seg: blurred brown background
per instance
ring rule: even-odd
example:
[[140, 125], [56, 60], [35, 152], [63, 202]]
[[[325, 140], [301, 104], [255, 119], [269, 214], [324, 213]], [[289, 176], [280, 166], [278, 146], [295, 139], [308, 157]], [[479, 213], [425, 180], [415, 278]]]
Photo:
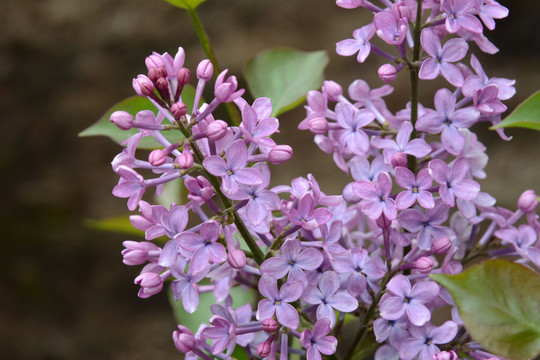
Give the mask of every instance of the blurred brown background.
[[[2, 225], [0, 255], [0, 359], [172, 359], [180, 357], [170, 339], [174, 324], [165, 296], [159, 295], [147, 300], [137, 299], [137, 287], [131, 283], [140, 269], [124, 266], [121, 261], [121, 242], [130, 237], [85, 229], [81, 224], [84, 218], [99, 218], [126, 213], [125, 201], [112, 197], [111, 190], [118, 180], [108, 165], [120, 148], [106, 138], [77, 138], [77, 133], [96, 121], [111, 105], [132, 94], [131, 79], [145, 70], [144, 58], [153, 51], [175, 53], [179, 45], [187, 51], [187, 66], [192, 69], [204, 57], [186, 13], [159, 0], [1, 0], [0, 5], [0, 100], [1, 128], [0, 155], [2, 199], [0, 203]], [[373, 56], [363, 65], [358, 65], [353, 57], [341, 58], [335, 54], [335, 42], [351, 36], [353, 30], [367, 22], [362, 11], [348, 11], [337, 8], [332, 0], [208, 0], [198, 10], [209, 33], [221, 64], [239, 77], [246, 60], [262, 49], [283, 45], [306, 50], [327, 49], [331, 61], [325, 76], [346, 86], [356, 78], [365, 78], [373, 88], [382, 85], [375, 75], [381, 60]], [[517, 79], [518, 95], [507, 104], [512, 108], [540, 87], [540, 4], [535, 1], [500, 1], [511, 10], [511, 17], [500, 22], [488, 36], [502, 50], [496, 56], [483, 57], [488, 75]], [[489, 150], [488, 180], [482, 183], [483, 188], [497, 196], [501, 204], [513, 208], [520, 193], [528, 187], [540, 191], [539, 132], [520, 130], [507, 131], [517, 139], [507, 144], [481, 126], [475, 127]], [[288, 182], [295, 177], [314, 172], [327, 193], [336, 194], [345, 181], [327, 156], [316, 148], [309, 133], [295, 130], [305, 114], [301, 108], [281, 117], [281, 132], [277, 142], [294, 145], [295, 155], [288, 165], [274, 168], [274, 182]], [[386, 101], [393, 110], [399, 109], [407, 98], [406, 74], [401, 74], [395, 94]], [[423, 96], [430, 105], [434, 84], [428, 84]]]

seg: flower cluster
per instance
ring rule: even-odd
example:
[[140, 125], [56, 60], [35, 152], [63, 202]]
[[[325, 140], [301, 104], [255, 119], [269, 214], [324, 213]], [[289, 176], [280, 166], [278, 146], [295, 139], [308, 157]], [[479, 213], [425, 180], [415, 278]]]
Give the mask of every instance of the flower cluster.
[[[251, 105], [243, 98], [235, 77], [222, 72], [215, 81], [212, 100], [202, 104], [202, 95], [214, 72], [209, 60], [202, 61], [196, 70], [197, 83], [193, 103], [188, 104], [183, 92], [190, 80], [190, 71], [183, 67], [185, 53], [181, 47], [175, 57], [154, 53], [146, 59], [148, 75], [139, 75], [132, 83], [137, 94], [150, 99], [157, 112], [143, 110], [134, 117], [125, 112], [114, 112], [110, 120], [121, 129], [138, 129], [112, 164], [120, 179], [112, 194], [127, 199], [128, 209], [141, 212], [131, 217], [132, 226], [145, 232], [147, 242], [125, 241], [123, 256], [126, 265], [145, 265], [135, 281], [140, 287], [139, 296], [144, 299], [161, 291], [168, 280], [173, 296], [190, 313], [198, 310], [200, 293], [211, 292], [217, 301], [211, 308], [213, 316], [194, 334], [181, 324], [173, 334], [174, 345], [190, 359], [229, 358], [237, 346], [244, 348], [249, 358], [287, 359], [292, 352], [313, 360], [336, 353], [346, 317], [361, 324], [349, 350], [339, 351], [349, 359], [370, 326], [379, 345], [375, 359], [432, 360], [457, 359], [457, 353], [466, 350], [472, 359], [497, 359], [468, 338], [449, 293], [428, 277], [433, 273], [457, 274], [475, 256], [510, 256], [516, 261], [540, 268], [539, 222], [535, 210], [537, 203], [534, 191], [523, 192], [515, 212], [496, 206], [496, 199], [481, 190], [478, 179], [484, 179], [488, 156], [470, 127], [479, 122], [499, 123], [506, 106], [501, 103], [514, 95], [514, 80], [488, 77], [476, 57], [471, 54], [469, 63], [462, 63], [472, 41], [487, 54], [498, 51], [483, 34], [483, 28], [494, 29], [494, 20], [508, 16], [508, 10], [493, 0], [381, 0], [379, 6], [367, 0], [337, 0], [337, 6], [350, 9], [362, 7], [374, 13], [372, 22], [354, 31], [353, 36], [336, 44], [339, 55], [356, 55], [361, 64], [373, 53], [389, 61], [378, 69], [381, 80], [390, 84], [403, 69], [409, 70], [414, 91], [410, 103], [395, 113], [389, 110], [383, 98], [394, 91], [389, 84], [372, 90], [363, 79], [350, 84], [346, 97], [340, 84], [326, 80], [321, 90], [307, 93], [307, 115], [298, 128], [311, 131], [320, 150], [332, 155], [337, 167], [352, 178], [341, 195], [325, 195], [312, 175], [292, 180], [291, 184], [271, 187], [269, 163], [278, 165], [292, 157], [292, 147], [277, 144], [270, 138], [278, 129], [278, 120], [272, 117], [271, 99], [257, 98]], [[141, 199], [150, 187], [159, 194], [164, 184], [182, 179], [189, 199], [183, 204], [153, 205]], [[432, 108], [419, 104], [418, 79], [431, 80], [442, 76], [449, 84], [435, 93]], [[254, 309], [250, 303], [233, 308], [230, 290], [235, 287], [256, 289], [261, 299]], [[241, 112], [241, 123], [233, 125], [213, 117], [214, 109], [229, 101]], [[150, 136], [161, 146], [142, 160], [134, 157], [141, 138]], [[452, 306], [452, 319], [438, 325], [431, 322], [434, 310]], [[291, 336], [299, 339], [302, 349], [289, 348]], [[377, 37], [396, 56], [374, 44]], [[170, 142], [164, 133], [177, 134], [177, 142]], [[526, 224], [516, 225], [524, 217]], [[165, 243], [151, 240], [165, 238]]]

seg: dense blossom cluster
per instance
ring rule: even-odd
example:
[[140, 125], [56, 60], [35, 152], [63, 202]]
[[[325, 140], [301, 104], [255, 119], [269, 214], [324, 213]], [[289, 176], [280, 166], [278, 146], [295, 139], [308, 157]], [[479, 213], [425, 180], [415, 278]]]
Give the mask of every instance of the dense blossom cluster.
[[[190, 314], [198, 309], [200, 293], [212, 292], [216, 302], [211, 308], [213, 317], [194, 334], [181, 324], [173, 334], [174, 345], [190, 359], [229, 358], [237, 345], [244, 348], [250, 358], [287, 359], [289, 354], [300, 354], [311, 360], [335, 353], [345, 325], [359, 330], [351, 348], [339, 352], [350, 357], [357, 343], [371, 326], [379, 346], [375, 359], [432, 360], [457, 359], [460, 352], [478, 360], [500, 358], [488, 353], [468, 337], [449, 293], [428, 277], [432, 273], [458, 274], [466, 263], [478, 256], [510, 256], [516, 261], [540, 268], [539, 223], [535, 210], [537, 203], [534, 191], [523, 192], [515, 212], [496, 206], [495, 198], [482, 191], [476, 179], [484, 179], [488, 156], [470, 127], [479, 122], [497, 124], [506, 108], [502, 101], [514, 96], [514, 80], [488, 77], [474, 54], [464, 63], [471, 41], [488, 54], [498, 50], [483, 34], [483, 28], [494, 29], [494, 20], [508, 16], [508, 10], [493, 0], [380, 0], [380, 6], [366, 0], [337, 0], [337, 6], [350, 9], [362, 7], [374, 13], [372, 22], [354, 31], [353, 36], [336, 44], [339, 55], [356, 55], [361, 64], [373, 53], [389, 61], [378, 69], [382, 81], [390, 83], [405, 68], [412, 78], [430, 80], [441, 76], [449, 83], [433, 95], [434, 109], [419, 104], [417, 93], [405, 108], [393, 114], [382, 99], [394, 90], [389, 84], [372, 90], [364, 80], [353, 81], [345, 95], [340, 85], [327, 80], [320, 91], [310, 91], [307, 96], [307, 116], [298, 127], [312, 132], [321, 151], [332, 155], [337, 167], [352, 178], [341, 195], [329, 196], [322, 192], [314, 176], [294, 179], [291, 184], [271, 187], [268, 163], [279, 164], [292, 157], [292, 147], [277, 144], [270, 138], [278, 129], [278, 120], [271, 117], [272, 105], [267, 97], [246, 103], [234, 77], [222, 71], [215, 82], [212, 101], [200, 105], [203, 91], [214, 75], [211, 61], [203, 60], [196, 69], [197, 85], [193, 103], [185, 104], [182, 92], [191, 75], [184, 65], [184, 52], [181, 47], [175, 57], [154, 53], [145, 60], [149, 72], [134, 79], [133, 86], [138, 95], [148, 98], [158, 111], [141, 111], [134, 117], [125, 112], [114, 112], [110, 120], [122, 129], [139, 129], [111, 164], [121, 179], [112, 194], [127, 199], [128, 209], [141, 212], [131, 217], [132, 225], [146, 233], [146, 242], [125, 241], [123, 255], [125, 265], [145, 265], [134, 283], [140, 285], [139, 297], [146, 298], [160, 292], [169, 280], [172, 294]], [[188, 194], [185, 204], [153, 205], [141, 199], [153, 187], [158, 194], [165, 183], [182, 179]], [[235, 127], [213, 117], [214, 110], [222, 103], [233, 102], [241, 114], [242, 122]], [[257, 289], [260, 300], [255, 308], [249, 303], [233, 308], [230, 290], [234, 287]], [[162, 145], [144, 160], [135, 158], [138, 142], [149, 135]], [[452, 306], [452, 319], [440, 324], [431, 323], [434, 310]], [[162, 133], [178, 132], [178, 142], [171, 143]], [[298, 337], [301, 349], [290, 348], [290, 337]], [[386, 49], [395, 48], [396, 56], [374, 43], [378, 38]], [[167, 242], [151, 241], [163, 237]]]

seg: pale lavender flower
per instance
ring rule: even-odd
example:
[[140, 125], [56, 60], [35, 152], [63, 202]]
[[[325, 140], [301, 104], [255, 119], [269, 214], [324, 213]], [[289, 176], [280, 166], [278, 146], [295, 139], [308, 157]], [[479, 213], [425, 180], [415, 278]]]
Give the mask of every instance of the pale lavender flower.
[[394, 296], [388, 296], [385, 300], [381, 302], [380, 309], [381, 317], [388, 320], [397, 320], [406, 314], [409, 320], [414, 325], [421, 326], [431, 319], [431, 314], [429, 310], [425, 305], [435, 299], [439, 293], [439, 287], [435, 282], [429, 281], [419, 281], [412, 287], [408, 278], [400, 274], [398, 274], [391, 279], [387, 284], [387, 288]]
[[468, 128], [477, 122], [481, 113], [473, 107], [460, 108], [456, 110], [456, 97], [447, 89], [441, 89], [436, 92], [434, 100], [435, 107], [437, 111], [428, 111], [418, 119], [416, 126], [417, 130], [435, 134], [441, 133], [441, 140], [443, 145], [448, 152], [454, 155], [458, 155], [462, 151], [465, 144], [465, 139], [459, 130]]
[[476, 108], [484, 115], [495, 115], [500, 114], [507, 110], [507, 107], [503, 103], [498, 100], [498, 88], [496, 84], [492, 84], [480, 89], [475, 90], [473, 96], [473, 101]]
[[446, 29], [449, 33], [456, 33], [460, 28], [464, 28], [474, 33], [482, 33], [483, 28], [481, 22], [473, 14], [477, 0], [445, 0], [442, 6], [442, 10], [447, 14], [445, 23]]
[[184, 206], [172, 206], [170, 210], [168, 210], [162, 206], [154, 206], [152, 207], [155, 223], [156, 224], [146, 230], [146, 239], [149, 240], [166, 235], [171, 239], [182, 232], [187, 224], [188, 220], [188, 209]]
[[307, 360], [322, 360], [321, 353], [327, 355], [335, 354], [338, 342], [336, 338], [332, 336], [328, 336], [332, 328], [330, 324], [330, 319], [326, 318], [322, 318], [316, 322], [313, 328], [313, 331], [307, 329], [300, 335], [300, 343], [306, 350], [306, 356]]
[[214, 316], [210, 321], [211, 327], [206, 327], [201, 333], [202, 338], [212, 339], [212, 354], [216, 355], [222, 353], [226, 348], [225, 356], [230, 357], [236, 345], [236, 329], [235, 325], [232, 321], [230, 322], [226, 319], [219, 316]]
[[121, 177], [118, 184], [114, 187], [112, 192], [114, 196], [122, 198], [128, 198], [127, 206], [130, 211], [135, 210], [140, 202], [145, 191], [144, 178], [132, 169], [123, 165], [121, 165], [115, 170]]
[[417, 201], [424, 208], [433, 208], [434, 206], [433, 194], [427, 190], [431, 187], [433, 180], [430, 169], [421, 169], [416, 177], [408, 168], [399, 166], [395, 168], [395, 175], [396, 183], [406, 190], [399, 193], [396, 198], [396, 206], [397, 210], [401, 210], [406, 209], [413, 205]]
[[357, 59], [358, 63], [363, 63], [370, 53], [371, 47], [369, 40], [372, 38], [376, 30], [373, 24], [369, 24], [359, 29], [356, 29], [353, 33], [353, 39], [346, 39], [341, 41], [336, 44], [336, 51], [339, 55], [346, 56], [350, 56], [358, 52]]
[[441, 160], [437, 159], [430, 161], [429, 167], [432, 171], [434, 180], [441, 185], [439, 188], [439, 193], [442, 199], [447, 205], [451, 207], [455, 206], [455, 197], [465, 200], [474, 200], [480, 191], [480, 185], [476, 182], [474, 180], [466, 179], [470, 169], [468, 161], [463, 158], [458, 158], [453, 162], [450, 168], [448, 164]]
[[535, 264], [538, 267], [540, 267], [540, 249], [534, 246], [537, 240], [537, 234], [532, 226], [522, 224], [519, 226], [519, 230], [513, 227], [506, 228], [497, 230], [494, 234], [497, 237], [503, 240], [503, 243], [511, 244], [519, 255]]
[[220, 232], [220, 226], [216, 221], [212, 220], [202, 224], [200, 230], [200, 235], [187, 231], [178, 235], [175, 239], [184, 250], [194, 255], [191, 258], [190, 267], [191, 271], [195, 275], [208, 269], [210, 265], [210, 260], [214, 263], [219, 263], [225, 261], [227, 257], [227, 254], [224, 246], [217, 242]]
[[472, 97], [477, 89], [481, 89], [489, 85], [493, 84], [497, 85], [497, 97], [501, 100], [509, 100], [516, 92], [514, 85], [517, 81], [508, 79], [495, 77], [489, 78], [483, 69], [478, 59], [473, 55], [471, 55], [470, 63], [477, 75], [468, 75], [462, 88], [463, 95], [467, 97]]
[[307, 288], [302, 298], [307, 303], [313, 305], [318, 305], [316, 312], [317, 319], [320, 320], [326, 317], [330, 319], [330, 327], [334, 326], [336, 321], [335, 314], [335, 310], [342, 312], [351, 312], [358, 308], [358, 301], [352, 296], [345, 291], [338, 291], [340, 286], [340, 280], [337, 274], [331, 271], [327, 271], [319, 278], [318, 287], [311, 286]]
[[377, 342], [381, 343], [388, 339], [388, 343], [394, 347], [398, 348], [400, 343], [405, 339], [409, 337], [408, 328], [408, 322], [403, 316], [401, 319], [395, 320], [387, 320], [382, 318], [376, 319], [373, 325], [373, 329]]
[[238, 189], [238, 184], [251, 185], [258, 185], [262, 184], [264, 180], [261, 175], [257, 170], [250, 168], [246, 168], [247, 164], [248, 152], [244, 143], [243, 140], [237, 140], [225, 150], [226, 157], [226, 161], [219, 156], [215, 155], [209, 157], [204, 160], [203, 163], [204, 168], [213, 175], [222, 177], [223, 182], [222, 187], [223, 190], [228, 193], [236, 193]]
[[495, 23], [494, 19], [501, 19], [507, 17], [509, 12], [507, 8], [500, 5], [497, 1], [493, 0], [477, 0], [476, 10], [480, 18], [489, 30], [493, 30], [495, 27]]
[[288, 303], [298, 300], [302, 295], [304, 288], [301, 281], [288, 282], [282, 285], [278, 292], [277, 281], [274, 277], [267, 275], [263, 275], [259, 281], [258, 287], [259, 291], [266, 299], [260, 300], [258, 304], [258, 308], [256, 316], [258, 320], [262, 320], [270, 318], [275, 314], [279, 323], [292, 329], [297, 329], [299, 325], [299, 315], [295, 308]]
[[339, 145], [342, 152], [346, 145], [349, 150], [358, 155], [365, 155], [369, 149], [369, 139], [365, 132], [361, 128], [372, 122], [375, 118], [374, 114], [371, 111], [364, 109], [359, 110], [349, 104], [341, 103], [336, 104], [336, 113], [337, 121], [342, 128], [342, 131], [339, 138]]
[[287, 215], [291, 222], [301, 227], [306, 230], [314, 230], [331, 219], [332, 215], [328, 209], [324, 208], [320, 208], [314, 209], [315, 204], [312, 195], [309, 193], [305, 193], [299, 201], [296, 209], [294, 208], [289, 209]]
[[383, 97], [392, 93], [394, 89], [391, 85], [383, 85], [381, 88], [371, 89], [370, 88], [366, 81], [359, 79], [352, 82], [348, 89], [348, 92], [351, 98], [356, 101], [355, 106], [359, 107], [363, 106], [374, 114], [381, 124], [393, 116], [388, 110], [384, 101], [382, 98]]
[[317, 269], [323, 261], [323, 256], [321, 252], [314, 248], [308, 248], [302, 251], [301, 246], [301, 242], [297, 239], [289, 239], [284, 243], [280, 249], [281, 254], [266, 260], [260, 265], [260, 269], [261, 273], [270, 275], [277, 279], [283, 278], [289, 273], [289, 281], [299, 280], [307, 284], [307, 280], [304, 271], [308, 271]]
[[430, 324], [420, 327], [413, 327], [409, 330], [411, 337], [403, 342], [399, 348], [399, 355], [404, 360], [411, 360], [419, 355], [418, 360], [432, 360], [434, 355], [440, 353], [440, 349], [435, 344], [444, 344], [450, 342], [456, 335], [459, 327], [452, 321], [446, 321], [443, 325], [436, 327]]
[[385, 172], [381, 172], [378, 176], [376, 185], [366, 181], [360, 181], [353, 183], [353, 190], [358, 196], [364, 200], [362, 207], [362, 210], [370, 219], [375, 220], [379, 218], [383, 214], [390, 220], [396, 219], [397, 212], [394, 199], [389, 197], [392, 189], [392, 181], [389, 174]]
[[431, 151], [431, 147], [422, 139], [418, 138], [411, 140], [410, 139], [413, 129], [413, 125], [407, 121], [402, 123], [395, 140], [387, 139], [377, 138], [372, 141], [373, 146], [384, 150], [383, 152], [385, 161], [387, 164], [391, 164], [392, 156], [400, 152], [420, 158], [428, 155]]
[[408, 24], [406, 19], [400, 18], [398, 19], [389, 12], [380, 12], [375, 14], [373, 22], [377, 30], [377, 35], [383, 40], [387, 43], [391, 45], [399, 45], [405, 40], [408, 29]]
[[427, 28], [421, 31], [421, 42], [423, 49], [432, 57], [423, 60], [419, 73], [419, 78], [428, 80], [435, 79], [441, 73], [449, 83], [457, 87], [463, 86], [464, 82], [463, 75], [457, 66], [451, 63], [461, 60], [466, 54], [468, 50], [468, 46], [464, 39], [458, 38], [449, 39], [442, 47], [439, 38], [431, 28]]
[[177, 301], [182, 298], [182, 304], [184, 308], [188, 313], [192, 313], [196, 311], [199, 305], [199, 294], [197, 288], [197, 283], [201, 281], [206, 276], [207, 272], [202, 272], [196, 275], [192, 274], [189, 268], [185, 274], [182, 267], [178, 267], [174, 264], [169, 267], [170, 268], [172, 275], [177, 279], [171, 282], [171, 291], [176, 302]]
[[244, 105], [242, 109], [242, 122], [240, 125], [245, 140], [261, 146], [272, 147], [275, 145], [274, 141], [268, 137], [277, 131], [279, 127], [278, 119], [270, 117], [272, 106], [271, 102], [269, 98], [258, 98], [253, 102], [253, 107], [247, 104]]

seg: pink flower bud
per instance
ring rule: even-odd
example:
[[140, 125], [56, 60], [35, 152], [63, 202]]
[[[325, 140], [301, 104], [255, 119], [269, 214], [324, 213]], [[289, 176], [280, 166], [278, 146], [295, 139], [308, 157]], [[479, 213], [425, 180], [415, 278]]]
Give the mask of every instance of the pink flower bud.
[[207, 81], [211, 80], [213, 73], [213, 66], [210, 60], [206, 59], [200, 62], [197, 68], [197, 78], [203, 80]]
[[392, 222], [383, 214], [376, 220], [377, 227], [378, 225], [381, 229], [388, 228], [390, 227]]
[[391, 11], [394, 16], [397, 19], [402, 19], [407, 21], [405, 22], [409, 22], [411, 20], [412, 16], [411, 10], [406, 6], [405, 6], [404, 2], [398, 2], [392, 6]]
[[244, 89], [237, 90], [238, 86], [238, 82], [235, 76], [230, 76], [226, 78], [228, 70], [224, 70], [217, 78], [214, 86], [215, 90], [215, 95], [216, 99], [220, 102], [229, 102], [233, 101], [244, 93]]
[[392, 155], [391, 162], [394, 167], [401, 166], [406, 167], [407, 165], [407, 156], [406, 154], [402, 152], [399, 152]]
[[336, 3], [337, 6], [347, 9], [353, 9], [364, 5], [364, 0], [337, 0]]
[[415, 267], [420, 273], [424, 274], [428, 274], [432, 271], [434, 264], [433, 260], [427, 257], [421, 257], [415, 262]]
[[128, 130], [132, 128], [134, 119], [132, 115], [124, 111], [116, 111], [112, 113], [109, 120], [119, 128], [123, 130]]
[[130, 241], [125, 241], [122, 243], [125, 248], [121, 253], [123, 257], [123, 263], [127, 265], [140, 265], [144, 263], [149, 260], [149, 250], [159, 250], [159, 248], [152, 243], [147, 241], [140, 242]]
[[337, 102], [339, 97], [340, 96], [341, 96], [343, 92], [342, 88], [339, 84], [334, 81], [324, 81], [322, 88], [323, 94], [325, 94], [330, 101]]
[[208, 123], [207, 130], [207, 135], [209, 139], [213, 141], [217, 141], [223, 138], [227, 133], [228, 125], [225, 121], [221, 120], [218, 120]]
[[169, 84], [166, 78], [162, 77], [156, 81], [156, 87], [158, 90], [163, 99], [168, 99], [169, 97]]
[[165, 67], [164, 66], [165, 64], [163, 60], [161, 55], [154, 53], [154, 54], [147, 57], [146, 56], [145, 63], [146, 66], [149, 71], [153, 68]]
[[290, 146], [286, 145], [275, 145], [270, 151], [268, 155], [268, 161], [273, 164], [280, 164], [288, 160], [292, 157], [293, 151], [293, 150]]
[[449, 251], [452, 245], [452, 240], [448, 237], [442, 237], [435, 240], [434, 241], [432, 247], [432, 251], [435, 253], [439, 254], [443, 254]]
[[537, 196], [533, 190], [525, 190], [527, 191], [523, 192], [519, 198], [518, 202], [518, 206], [519, 210], [524, 211], [522, 212], [529, 213], [534, 212], [538, 204]]
[[194, 160], [192, 155], [190, 151], [189, 150], [181, 153], [176, 159], [177, 162], [180, 168], [181, 169], [185, 169], [183, 170], [189, 169], [193, 166]]
[[187, 113], [187, 109], [185, 104], [179, 101], [179, 102], [174, 103], [171, 107], [171, 112], [175, 118], [177, 120], [178, 120]]
[[275, 320], [271, 318], [267, 319], [264, 319], [262, 323], [263, 327], [263, 331], [267, 332], [268, 333], [272, 333], [276, 331], [277, 331], [278, 327], [276, 320]]
[[387, 83], [389, 83], [395, 80], [397, 76], [397, 71], [396, 67], [391, 64], [383, 64], [378, 70], [378, 74], [381, 80]]
[[261, 357], [262, 358], [267, 357], [270, 353], [271, 347], [270, 343], [269, 343], [265, 341], [265, 342], [260, 343], [257, 347], [257, 355]]
[[179, 330], [174, 331], [172, 335], [173, 341], [176, 347], [180, 352], [185, 353], [192, 351], [195, 347], [196, 343], [196, 339], [189, 329], [181, 325], [178, 325]]
[[154, 273], [150, 272], [146, 272], [141, 274], [135, 278], [134, 283], [141, 286], [141, 288], [138, 294], [139, 298], [147, 298], [153, 295], [158, 293], [162, 290], [163, 286], [163, 281], [159, 274]]
[[148, 74], [148, 78], [155, 83], [158, 79], [167, 77], [167, 72], [165, 68], [163, 67], [158, 67], [160, 68], [154, 67], [152, 68], [150, 68]]
[[140, 96], [142, 96], [147, 97], [152, 95], [154, 91], [154, 86], [152, 82], [149, 78], [144, 75], [138, 75], [137, 78], [133, 79], [133, 81], [132, 85], [136, 93]]
[[183, 68], [179, 70], [177, 74], [177, 79], [178, 83], [182, 85], [182, 87], [190, 81], [190, 70], [186, 68]]
[[314, 134], [323, 134], [327, 132], [328, 130], [328, 121], [324, 118], [318, 117], [310, 120], [308, 124], [309, 128], [309, 131]]
[[230, 251], [227, 257], [228, 264], [233, 268], [236, 269], [242, 269], [246, 264], [246, 256], [242, 250], [238, 249], [233, 249], [235, 250]]
[[162, 165], [166, 162], [167, 158], [167, 153], [159, 149], [157, 149], [152, 151], [149, 155], [149, 161], [152, 166], [158, 166]]
[[432, 359], [433, 360], [457, 360], [459, 359], [457, 354], [452, 350], [450, 351], [443, 351], [437, 354], [433, 354]]

